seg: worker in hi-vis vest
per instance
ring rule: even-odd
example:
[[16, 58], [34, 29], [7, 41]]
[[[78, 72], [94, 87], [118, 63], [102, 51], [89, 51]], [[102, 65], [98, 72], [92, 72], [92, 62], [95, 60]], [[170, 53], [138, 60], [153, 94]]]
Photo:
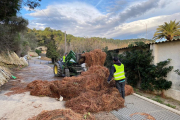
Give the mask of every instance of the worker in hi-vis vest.
[[125, 99], [125, 87], [124, 89], [125, 85], [125, 78], [124, 65], [119, 61], [117, 57], [114, 57], [113, 59], [114, 65], [112, 65], [110, 72], [110, 74], [107, 81], [109, 84], [113, 76], [115, 81], [116, 87], [119, 91], [123, 99]]
[[63, 62], [65, 62], [65, 59], [67, 55], [67, 53], [65, 53], [65, 55], [63, 57]]

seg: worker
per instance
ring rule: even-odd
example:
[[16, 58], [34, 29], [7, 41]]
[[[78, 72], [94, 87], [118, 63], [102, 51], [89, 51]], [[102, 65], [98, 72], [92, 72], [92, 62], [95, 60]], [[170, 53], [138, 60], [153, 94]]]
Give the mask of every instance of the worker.
[[110, 72], [110, 74], [107, 81], [108, 83], [109, 84], [113, 76], [115, 81], [116, 87], [119, 91], [121, 95], [122, 98], [125, 99], [125, 87], [124, 89], [125, 85], [125, 78], [124, 65], [119, 61], [120, 60], [116, 57], [113, 58], [114, 65], [112, 65]]
[[63, 57], [63, 62], [65, 62], [65, 59], [67, 55], [67, 53], [65, 53], [65, 55]]

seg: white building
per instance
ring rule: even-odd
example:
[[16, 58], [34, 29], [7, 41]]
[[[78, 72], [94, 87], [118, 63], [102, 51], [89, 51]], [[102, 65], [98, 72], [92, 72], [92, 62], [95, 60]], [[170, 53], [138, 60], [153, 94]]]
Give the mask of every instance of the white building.
[[[148, 43], [149, 47], [149, 49], [153, 50], [154, 62], [153, 60], [154, 64], [155, 64], [162, 61], [169, 59], [169, 58], [172, 59], [169, 65], [167, 66], [173, 66], [173, 70], [167, 74], [167, 80], [172, 81], [172, 85], [170, 90], [165, 91], [165, 95], [168, 97], [170, 97], [179, 101], [180, 101], [180, 76], [173, 71], [180, 68], [180, 36], [178, 37], [174, 37], [174, 40], [170, 41], [166, 41], [153, 43]], [[127, 47], [123, 48], [112, 50], [115, 51], [119, 54], [121, 54], [125, 51], [127, 51], [130, 49]]]

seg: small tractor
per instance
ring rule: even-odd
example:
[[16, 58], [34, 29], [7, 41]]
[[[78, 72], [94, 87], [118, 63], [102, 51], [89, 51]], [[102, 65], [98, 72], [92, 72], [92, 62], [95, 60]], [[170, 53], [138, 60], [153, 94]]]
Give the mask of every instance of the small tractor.
[[62, 61], [64, 60], [61, 60], [57, 61], [54, 65], [54, 75], [57, 77], [61, 77], [59, 76], [66, 77], [75, 76], [79, 75], [82, 71], [86, 71], [85, 62], [84, 64], [85, 58], [84, 56], [81, 56], [81, 54], [76, 54], [72, 51], [71, 50], [67, 56], [66, 55], [65, 62]]

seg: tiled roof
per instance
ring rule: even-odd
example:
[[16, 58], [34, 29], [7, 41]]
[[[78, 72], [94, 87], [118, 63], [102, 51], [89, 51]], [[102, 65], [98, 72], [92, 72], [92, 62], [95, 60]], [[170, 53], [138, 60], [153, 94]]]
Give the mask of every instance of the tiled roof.
[[[158, 44], [163, 43], [176, 41], [180, 41], [180, 36], [176, 36], [172, 39], [174, 40], [169, 41], [165, 40], [167, 41], [163, 41], [155, 42], [147, 43], [147, 45], [154, 44]], [[113, 50], [109, 50], [112, 51], [124, 49], [127, 49], [129, 47], [124, 47], [122, 48], [118, 48]], [[135, 47], [137, 46], [132, 46]]]

